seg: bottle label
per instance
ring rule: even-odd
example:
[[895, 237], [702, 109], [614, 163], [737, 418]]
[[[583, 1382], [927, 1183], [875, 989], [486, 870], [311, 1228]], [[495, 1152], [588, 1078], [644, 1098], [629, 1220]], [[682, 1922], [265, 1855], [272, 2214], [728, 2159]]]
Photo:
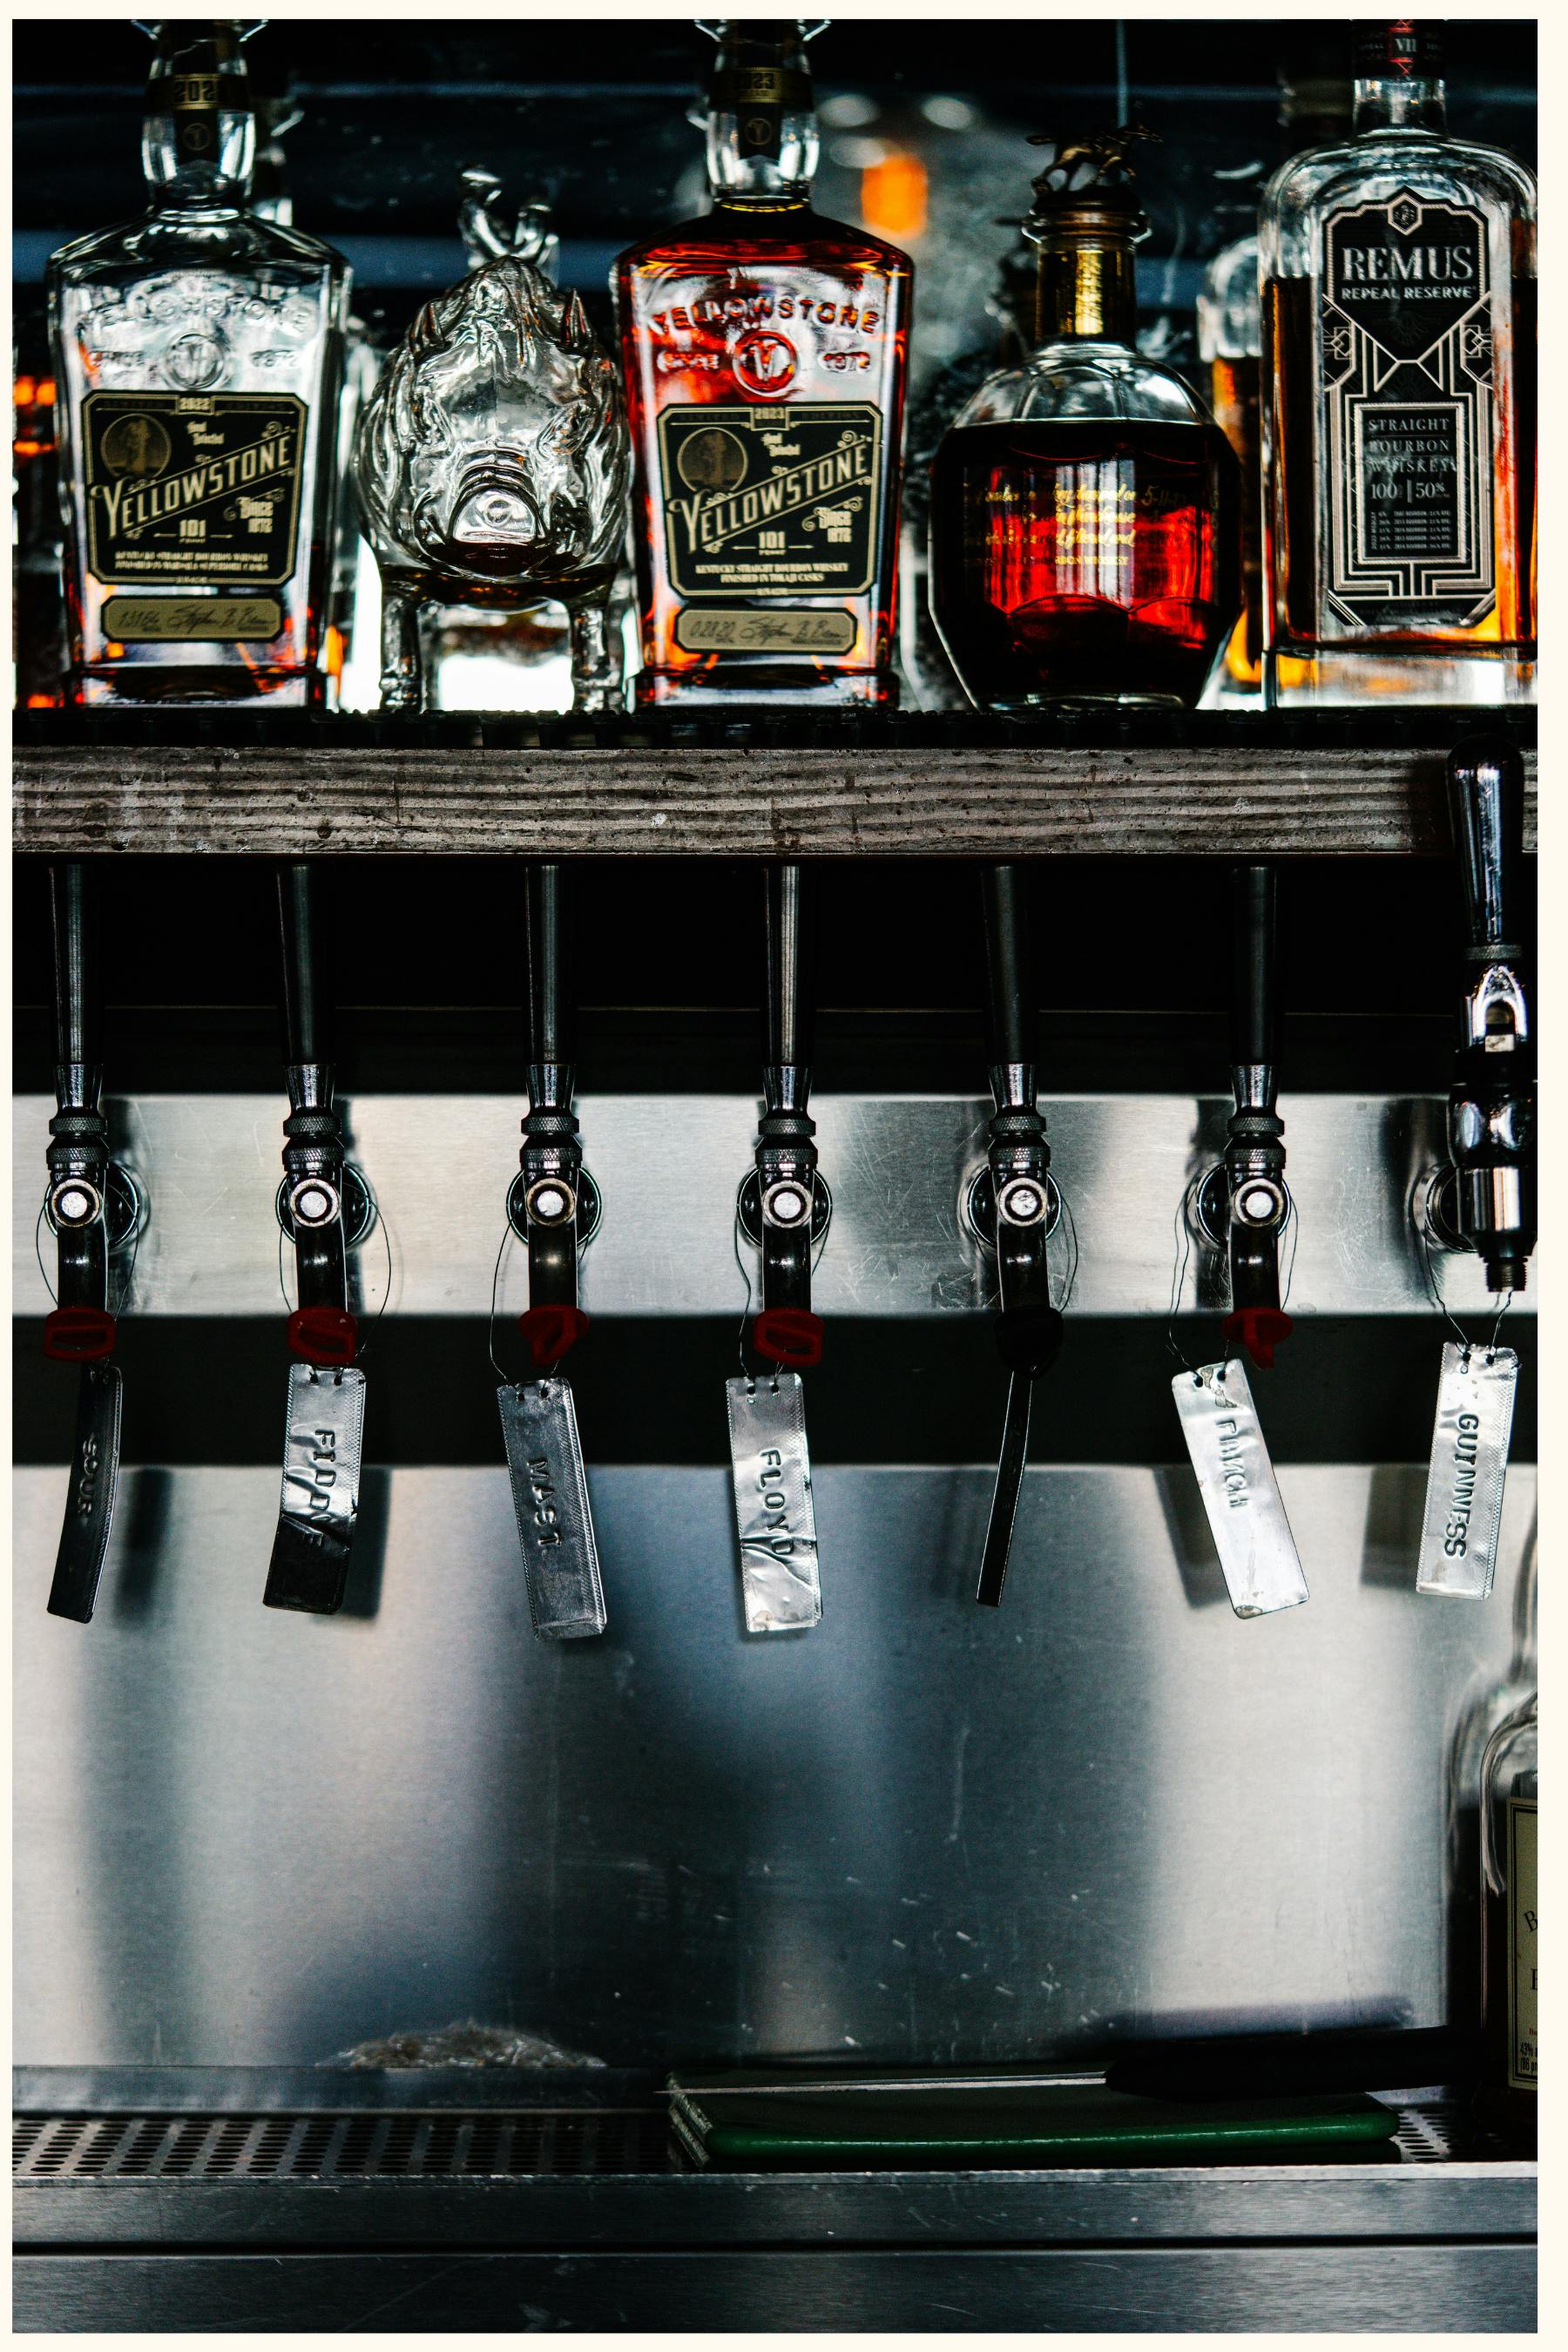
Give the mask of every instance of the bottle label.
[[811, 77], [800, 70], [772, 62], [752, 66], [727, 66], [716, 71], [710, 85], [710, 103], [714, 112], [735, 116], [742, 157], [779, 161], [782, 150], [783, 121], [786, 113], [807, 114], [813, 110]]
[[[782, 407], [738, 405], [670, 406], [659, 417], [660, 463], [670, 584], [680, 596], [785, 598], [805, 594], [864, 593], [873, 583], [879, 532], [882, 416], [871, 404], [801, 403]], [[747, 341], [764, 344], [771, 339], [754, 334]]]
[[306, 414], [303, 400], [283, 394], [181, 394], [98, 390], [82, 403], [89, 570], [104, 584], [135, 587], [202, 585], [230, 590], [278, 588], [295, 572]]
[[1421, 1593], [1485, 1600], [1494, 1580], [1519, 1362], [1514, 1350], [1472, 1349], [1449, 1341], [1444, 1348], [1417, 1565], [1416, 1590]]
[[1403, 605], [1463, 626], [1482, 619], [1495, 603], [1491, 293], [1485, 217], [1474, 208], [1422, 199], [1406, 189], [1387, 199], [1334, 212], [1325, 221], [1318, 348], [1326, 413], [1325, 473], [1330, 497], [1329, 599], [1344, 618], [1388, 624]]
[[1537, 2085], [1537, 1989], [1538, 1985], [1537, 1803], [1534, 1800], [1510, 1799], [1508, 1806], [1508, 1882], [1510, 1893], [1510, 1931], [1509, 1975], [1509, 2087], [1534, 2090]]
[[181, 163], [215, 163], [218, 156], [220, 79], [215, 66], [211, 70], [175, 73], [161, 86], [167, 93], [174, 121], [174, 142]]

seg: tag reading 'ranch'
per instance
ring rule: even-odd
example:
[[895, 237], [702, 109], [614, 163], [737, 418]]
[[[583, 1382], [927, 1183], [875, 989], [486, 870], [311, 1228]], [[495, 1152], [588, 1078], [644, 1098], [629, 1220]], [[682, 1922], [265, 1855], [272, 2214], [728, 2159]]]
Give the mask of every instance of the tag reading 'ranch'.
[[725, 1383], [745, 1620], [748, 1632], [760, 1633], [803, 1629], [818, 1623], [822, 1614], [816, 1529], [802, 1384], [798, 1373], [784, 1372], [755, 1381], [738, 1377]]
[[1239, 1617], [1250, 1617], [1299, 1605], [1310, 1597], [1244, 1368], [1238, 1360], [1229, 1360], [1177, 1374], [1171, 1386], [1233, 1609]]
[[1493, 1586], [1519, 1360], [1514, 1351], [1463, 1348], [1452, 1341], [1444, 1347], [1415, 1585], [1421, 1593], [1485, 1600]]
[[607, 1621], [572, 1389], [563, 1378], [499, 1388], [498, 1397], [533, 1633], [542, 1640], [576, 1639], [603, 1633]]

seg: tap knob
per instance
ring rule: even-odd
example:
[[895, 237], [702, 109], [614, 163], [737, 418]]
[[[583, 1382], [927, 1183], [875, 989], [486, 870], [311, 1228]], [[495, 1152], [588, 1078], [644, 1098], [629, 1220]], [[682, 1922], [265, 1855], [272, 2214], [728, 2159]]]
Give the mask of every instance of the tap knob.
[[1283, 1123], [1276, 1109], [1278, 1035], [1278, 877], [1273, 864], [1249, 862], [1233, 869], [1233, 970], [1231, 1064], [1234, 1105], [1224, 1153], [1226, 1245], [1232, 1307], [1223, 1326], [1226, 1343], [1241, 1346], [1262, 1369], [1272, 1365], [1275, 1347], [1290, 1333], [1291, 1325], [1281, 1306], [1278, 1248], [1289, 1215]]
[[752, 1341], [760, 1354], [788, 1370], [805, 1370], [821, 1360], [824, 1327], [810, 1307], [813, 1246], [823, 1232], [826, 1189], [818, 1174], [816, 1126], [809, 1114], [812, 1005], [811, 968], [811, 895], [805, 870], [800, 864], [770, 862], [764, 875], [763, 1109], [755, 1152], [755, 1218], [761, 1247], [763, 1309], [753, 1324]]
[[1454, 1171], [1453, 1219], [1462, 1241], [1481, 1257], [1493, 1293], [1522, 1289], [1536, 1234], [1534, 1147], [1535, 1072], [1529, 997], [1520, 940], [1523, 855], [1524, 763], [1516, 747], [1503, 740], [1476, 735], [1454, 748], [1447, 767], [1448, 803], [1463, 895], [1466, 975], [1461, 1033], [1449, 1098], [1449, 1148]]
[[537, 1373], [554, 1369], [588, 1326], [578, 1302], [579, 1254], [596, 1213], [597, 1197], [583, 1166], [579, 1124], [573, 1107], [575, 1071], [572, 996], [569, 984], [565, 876], [560, 864], [544, 860], [529, 865], [526, 886], [527, 1024], [529, 1109], [521, 1123], [521, 1174], [513, 1196], [513, 1220], [527, 1245], [530, 1304], [520, 1323]]

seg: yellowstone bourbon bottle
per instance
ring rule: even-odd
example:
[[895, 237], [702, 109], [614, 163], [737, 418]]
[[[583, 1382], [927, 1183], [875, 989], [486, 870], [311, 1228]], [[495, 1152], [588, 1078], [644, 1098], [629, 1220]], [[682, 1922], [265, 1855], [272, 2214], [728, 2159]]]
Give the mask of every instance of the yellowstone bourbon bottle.
[[1146, 228], [1126, 152], [1138, 132], [1127, 129], [1099, 141], [1048, 151], [1025, 233], [1039, 248], [1039, 347], [1024, 367], [990, 377], [961, 413], [940, 446], [932, 469], [930, 576], [933, 617], [964, 689], [976, 706], [1012, 713], [1061, 700], [1195, 705], [1241, 608], [1237, 462], [1219, 426], [1179, 375], [1135, 352], [1134, 244]]
[[636, 554], [643, 668], [636, 688], [639, 704], [756, 698], [813, 704], [892, 700], [900, 466], [912, 265], [901, 252], [862, 231], [819, 217], [809, 201], [818, 147], [802, 21], [743, 20], [704, 26], [719, 41], [706, 122], [712, 211], [624, 253], [614, 275], [636, 464]]
[[1532, 699], [1535, 659], [1535, 192], [1531, 173], [1504, 152], [1447, 137], [1438, 25], [1401, 20], [1356, 26], [1354, 139], [1300, 154], [1273, 176], [1261, 207], [1268, 697], [1274, 704], [1501, 703]]

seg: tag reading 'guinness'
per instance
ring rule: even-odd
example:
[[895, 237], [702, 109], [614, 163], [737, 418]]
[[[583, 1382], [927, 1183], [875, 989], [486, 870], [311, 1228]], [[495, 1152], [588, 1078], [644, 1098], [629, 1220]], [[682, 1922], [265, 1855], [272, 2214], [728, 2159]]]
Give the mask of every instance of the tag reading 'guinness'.
[[1243, 1364], [1234, 1359], [1178, 1373], [1171, 1387], [1234, 1612], [1244, 1619], [1296, 1606], [1307, 1601], [1309, 1593]]
[[1489, 1595], [1494, 1580], [1519, 1360], [1512, 1349], [1466, 1349], [1452, 1341], [1444, 1347], [1419, 1552], [1416, 1590], [1426, 1594], [1481, 1600]]
[[47, 1607], [50, 1613], [83, 1623], [90, 1622], [111, 1526], [121, 1448], [122, 1383], [120, 1369], [112, 1363], [93, 1363], [82, 1366], [65, 1516]]
[[802, 1383], [798, 1373], [784, 1372], [755, 1381], [737, 1376], [725, 1384], [745, 1620], [748, 1632], [762, 1633], [800, 1629], [817, 1624], [822, 1615], [817, 1549]]
[[597, 1635], [605, 1632], [607, 1619], [573, 1394], [569, 1381], [558, 1377], [498, 1389], [498, 1400], [522, 1557], [532, 1631], [542, 1640], [566, 1640]]

